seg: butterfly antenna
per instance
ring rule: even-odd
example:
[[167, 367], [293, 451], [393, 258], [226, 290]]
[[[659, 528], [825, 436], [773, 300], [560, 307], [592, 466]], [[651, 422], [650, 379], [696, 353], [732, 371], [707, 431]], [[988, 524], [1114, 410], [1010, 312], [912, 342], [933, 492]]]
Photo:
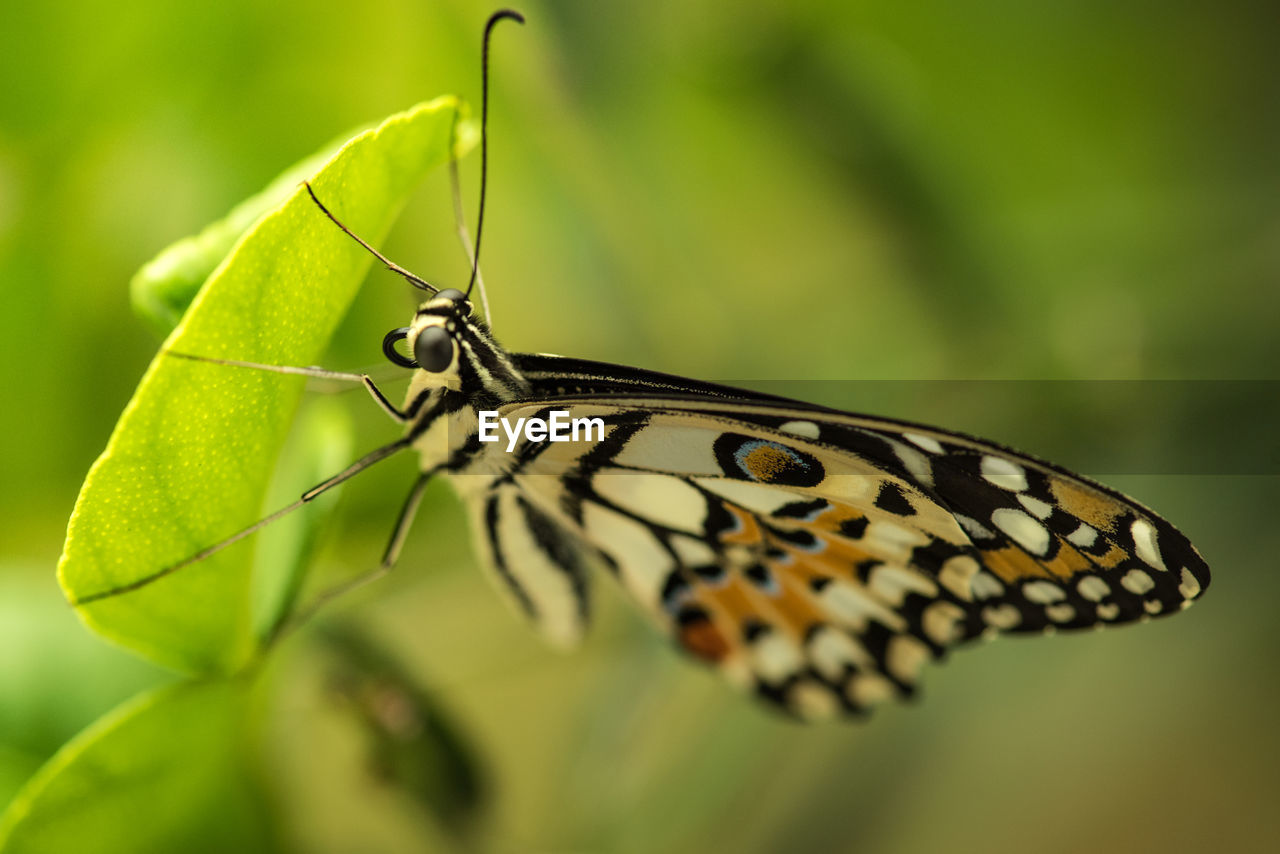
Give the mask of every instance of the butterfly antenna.
[[309, 181], [302, 181], [310, 197], [317, 207], [340, 229], [375, 257], [388, 269], [400, 275], [416, 288], [427, 291], [433, 294], [438, 293], [440, 289], [391, 261], [364, 240], [349, 229], [329, 211], [325, 205], [318, 199]]
[[[451, 155], [449, 163], [449, 168], [454, 214], [457, 234], [468, 263], [475, 266], [476, 262], [473, 246], [465, 221], [457, 158]], [[482, 273], [476, 267], [476, 281], [483, 313], [490, 328], [493, 324], [486, 288]], [[455, 113], [455, 127], [457, 117]]]
[[487, 121], [488, 107], [489, 49], [492, 30], [499, 21], [509, 18], [522, 24], [526, 21], [520, 13], [510, 9], [502, 9], [490, 15], [484, 30], [482, 48], [482, 105], [481, 128], [481, 169], [480, 192], [475, 245], [475, 254], [473, 258], [471, 277], [466, 293], [468, 297], [477, 280], [479, 255], [481, 247], [487, 179]]

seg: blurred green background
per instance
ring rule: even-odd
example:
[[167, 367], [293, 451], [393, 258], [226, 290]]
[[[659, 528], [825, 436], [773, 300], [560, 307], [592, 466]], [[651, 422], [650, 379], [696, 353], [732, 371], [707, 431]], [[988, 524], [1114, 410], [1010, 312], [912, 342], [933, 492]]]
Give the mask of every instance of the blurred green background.
[[[269, 835], [281, 848], [310, 851], [523, 850], [1196, 851], [1275, 851], [1280, 842], [1276, 658], [1280, 648], [1276, 449], [1280, 262], [1280, 69], [1271, 3], [1074, 2], [1069, 4], [601, 2], [523, 2], [529, 25], [497, 32], [491, 122], [491, 184], [483, 263], [499, 336], [509, 348], [564, 353], [785, 391], [821, 402], [975, 431], [1103, 476], [1183, 527], [1215, 569], [1214, 589], [1187, 615], [1117, 632], [997, 643], [930, 672], [922, 704], [884, 709], [869, 724], [801, 727], [770, 714], [676, 655], [602, 577], [596, 629], [576, 654], [546, 651], [471, 565], [461, 515], [444, 485], [435, 484], [397, 575], [335, 607], [328, 624], [358, 633], [413, 690], [434, 698], [475, 756], [481, 806], [461, 832], [409, 772], [386, 769], [320, 631], [290, 639], [263, 674], [255, 755]], [[68, 738], [138, 690], [173, 678], [96, 640], [62, 602], [52, 574], [77, 488], [159, 342], [128, 306], [129, 276], [165, 244], [195, 231], [333, 137], [442, 92], [478, 100], [478, 35], [490, 7], [469, 2], [111, 3], [7, 4], [0, 13], [0, 338], [8, 383], [0, 420], [0, 805]], [[374, 565], [414, 465], [403, 459], [351, 485], [319, 555], [319, 573], [334, 576]], [[443, 171], [422, 188], [384, 247], [391, 257], [434, 281], [465, 282]], [[413, 294], [392, 276], [374, 271], [327, 362], [342, 370], [378, 364], [381, 335], [408, 320]], [[363, 449], [395, 433], [363, 396], [346, 395]], [[1086, 383], [982, 384], [974, 394], [938, 394], [939, 384], [853, 380], [1082, 380]], [[1105, 380], [1163, 380], [1159, 410], [1132, 404], [1152, 387]], [[461, 169], [472, 207], [479, 158]], [[428, 774], [465, 785], [443, 760]]]

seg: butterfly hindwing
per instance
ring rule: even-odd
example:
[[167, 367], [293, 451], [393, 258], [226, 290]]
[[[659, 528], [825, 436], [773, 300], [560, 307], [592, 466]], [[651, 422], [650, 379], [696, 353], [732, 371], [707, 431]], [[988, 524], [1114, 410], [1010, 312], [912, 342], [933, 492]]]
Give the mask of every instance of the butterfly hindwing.
[[[558, 647], [571, 647], [581, 638], [589, 615], [588, 571], [600, 557], [576, 532], [543, 508], [543, 494], [531, 484], [472, 475], [459, 478], [464, 484], [463, 494], [469, 512], [475, 548], [481, 564], [487, 567], [517, 608], [531, 620], [543, 636]], [[535, 482], [552, 487], [555, 481], [541, 476]]]
[[604, 441], [590, 443], [530, 443], [516, 449], [513, 473], [504, 481], [569, 542], [601, 553], [631, 594], [672, 633], [686, 651], [719, 667], [730, 679], [803, 716], [858, 712], [881, 700], [911, 694], [923, 664], [956, 644], [993, 631], [1032, 632], [1124, 622], [1183, 608], [1208, 585], [1204, 562], [1177, 530], [1131, 500], [1069, 473], [998, 446], [943, 431], [780, 402], [620, 396], [561, 399], [506, 407], [501, 416], [512, 419], [562, 410], [574, 418], [600, 417], [607, 425]]

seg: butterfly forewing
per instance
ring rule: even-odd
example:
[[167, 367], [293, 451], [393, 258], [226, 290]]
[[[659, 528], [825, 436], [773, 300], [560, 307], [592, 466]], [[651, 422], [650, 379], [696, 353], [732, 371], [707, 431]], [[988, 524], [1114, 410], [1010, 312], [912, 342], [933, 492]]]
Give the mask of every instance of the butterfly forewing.
[[[640, 604], [670, 630], [686, 651], [719, 667], [730, 679], [805, 717], [859, 712], [879, 701], [912, 693], [922, 665], [957, 644], [992, 631], [1032, 632], [1120, 623], [1178, 610], [1200, 595], [1209, 581], [1205, 563], [1177, 529], [1136, 503], [1090, 481], [1006, 448], [931, 428], [850, 415], [772, 398], [729, 399], [720, 386], [673, 387], [662, 379], [666, 396], [568, 396], [507, 406], [500, 414], [509, 420], [566, 410], [572, 418], [600, 417], [606, 424], [605, 440], [592, 443], [526, 443], [515, 449], [509, 475], [494, 481], [485, 523], [491, 537], [526, 544], [503, 555], [498, 572], [522, 596], [535, 589], [545, 602], [530, 609], [552, 635], [576, 636], [586, 606], [580, 556], [600, 555]], [[643, 386], [628, 368], [620, 381], [563, 373], [566, 391], [591, 381], [591, 392]]]

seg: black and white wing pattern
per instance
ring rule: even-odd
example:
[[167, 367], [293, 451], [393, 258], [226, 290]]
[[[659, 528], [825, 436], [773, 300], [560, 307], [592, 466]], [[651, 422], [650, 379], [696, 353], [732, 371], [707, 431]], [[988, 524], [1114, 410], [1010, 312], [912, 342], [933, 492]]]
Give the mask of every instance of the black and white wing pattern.
[[507, 406], [502, 417], [549, 416], [551, 409], [605, 421], [605, 440], [591, 443], [530, 443], [517, 448], [510, 472], [486, 482], [470, 502], [485, 550], [522, 605], [554, 638], [576, 638], [586, 613], [585, 564], [601, 561], [686, 651], [720, 669], [731, 681], [806, 719], [861, 712], [886, 699], [912, 695], [923, 664], [976, 637], [998, 633], [1036, 633], [1126, 623], [1181, 610], [1202, 594], [1210, 579], [1205, 562], [1182, 534], [1150, 510], [1104, 486], [1007, 448], [934, 428], [858, 416], [772, 398], [727, 398], [720, 387], [673, 387], [668, 395], [619, 393], [603, 394], [572, 395]]
[[581, 640], [589, 615], [589, 571], [607, 564], [602, 554], [573, 525], [566, 525], [562, 515], [541, 501], [543, 490], [520, 487], [550, 479], [546, 475], [520, 474], [518, 480], [466, 474], [454, 479], [469, 513], [474, 551], [518, 611], [529, 617], [546, 640], [559, 648], [569, 648]]

